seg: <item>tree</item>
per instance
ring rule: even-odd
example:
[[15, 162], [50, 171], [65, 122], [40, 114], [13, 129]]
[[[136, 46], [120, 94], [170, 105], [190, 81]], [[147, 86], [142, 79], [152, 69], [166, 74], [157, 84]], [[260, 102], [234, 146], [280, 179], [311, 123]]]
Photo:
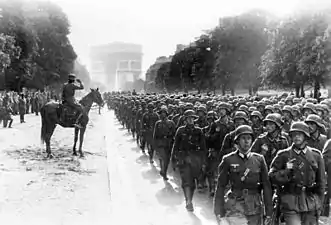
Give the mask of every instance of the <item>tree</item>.
[[244, 84], [249, 90], [250, 94], [252, 94], [252, 90], [257, 88], [259, 86], [260, 82], [258, 74], [258, 65], [259, 67], [261, 57], [267, 49], [268, 43], [268, 35], [267, 31], [268, 23], [268, 16], [270, 16], [264, 12], [255, 10], [233, 17], [228, 17], [222, 18], [220, 25], [211, 32], [212, 38], [219, 45], [214, 69], [215, 79], [219, 81], [222, 85], [223, 95], [226, 89], [231, 89], [234, 94], [234, 88], [239, 84]]
[[305, 12], [280, 22], [277, 28], [273, 33], [272, 43], [270, 47], [266, 52], [262, 58], [262, 63], [260, 67], [261, 75], [265, 84], [281, 87], [290, 87], [295, 88], [297, 96], [304, 96], [304, 85], [309, 84], [314, 84], [315, 88], [315, 96], [316, 96], [321, 84], [327, 80], [330, 55], [330, 43], [328, 31], [328, 23], [329, 19], [325, 13], [318, 13], [314, 12], [310, 13]]
[[85, 66], [77, 60], [75, 62], [74, 71], [75, 75], [76, 73], [77, 78], [82, 79], [80, 80], [84, 83], [85, 89], [86, 89], [90, 88], [91, 80], [89, 72]]
[[162, 90], [167, 89], [169, 77], [170, 66], [171, 62], [164, 62], [163, 64], [162, 62], [159, 68], [156, 73], [155, 84], [158, 90]]
[[2, 10], [2, 16], [0, 26], [0, 33], [13, 37], [15, 41], [14, 45], [20, 49], [19, 57], [11, 59], [11, 65], [5, 69], [6, 83], [9, 88], [19, 91], [24, 86], [35, 86], [42, 87], [58, 82], [62, 82], [67, 79], [67, 75], [73, 70], [74, 63], [76, 55], [68, 39], [69, 29], [69, 23], [67, 17], [58, 6], [50, 2], [45, 2], [31, 1], [27, 2], [22, 0], [6, 0], [0, 2], [0, 7]]

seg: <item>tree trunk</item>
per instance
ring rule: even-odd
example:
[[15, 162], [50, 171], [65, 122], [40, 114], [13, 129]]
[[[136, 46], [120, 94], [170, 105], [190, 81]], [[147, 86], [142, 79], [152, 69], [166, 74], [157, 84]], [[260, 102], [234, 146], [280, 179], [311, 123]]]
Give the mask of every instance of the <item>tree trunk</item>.
[[321, 83], [317, 80], [319, 79], [315, 79], [314, 90], [314, 98], [319, 99], [320, 84]]
[[296, 97], [300, 97], [300, 85], [296, 85], [295, 88]]
[[301, 94], [300, 95], [301, 97], [305, 97], [304, 84], [301, 84], [300, 88]]
[[231, 96], [234, 96], [235, 94], [235, 89], [233, 88], [231, 88]]
[[251, 97], [253, 94], [253, 90], [250, 84], [248, 88], [249, 94]]
[[222, 91], [222, 95], [225, 96], [226, 94], [226, 89], [225, 85], [222, 85], [221, 87]]

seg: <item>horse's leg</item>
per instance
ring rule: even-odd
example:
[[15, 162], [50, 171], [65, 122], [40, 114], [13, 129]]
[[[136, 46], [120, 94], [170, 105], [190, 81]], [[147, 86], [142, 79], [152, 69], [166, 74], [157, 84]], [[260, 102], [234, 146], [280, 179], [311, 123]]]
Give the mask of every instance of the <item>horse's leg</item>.
[[56, 125], [55, 123], [53, 124], [49, 124], [49, 127], [47, 128], [47, 132], [45, 136], [46, 149], [47, 157], [48, 158], [53, 158], [52, 151], [51, 153], [50, 141], [55, 129]]
[[73, 153], [74, 156], [77, 156], [76, 147], [76, 142], [77, 144], [79, 130], [80, 129], [76, 128], [75, 129], [74, 136], [75, 134], [74, 138]]
[[80, 140], [79, 147], [79, 151], [80, 157], [84, 157], [84, 155], [82, 149], [83, 139], [84, 141], [84, 135], [86, 130], [86, 126], [84, 126], [84, 127], [80, 129], [80, 136], [79, 140], [80, 138], [79, 142]]

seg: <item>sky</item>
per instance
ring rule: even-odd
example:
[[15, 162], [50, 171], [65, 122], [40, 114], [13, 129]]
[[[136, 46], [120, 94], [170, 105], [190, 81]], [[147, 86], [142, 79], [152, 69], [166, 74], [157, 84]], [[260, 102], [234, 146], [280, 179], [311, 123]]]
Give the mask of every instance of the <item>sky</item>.
[[[150, 65], [154, 63], [156, 58], [160, 56], [168, 56], [173, 54], [177, 44], [188, 44], [201, 34], [203, 30], [209, 29], [215, 27], [220, 17], [238, 14], [244, 11], [255, 8], [260, 8], [265, 9], [279, 16], [286, 15], [294, 11], [299, 6], [311, 0], [202, 0], [92, 0], [50, 0], [59, 4], [67, 14], [71, 24], [71, 29], [70, 40], [76, 51], [81, 62], [89, 67], [89, 47], [94, 45], [110, 43], [116, 41], [141, 44], [143, 47], [143, 70], [146, 71]], [[314, 0], [315, 5], [329, 0]]]

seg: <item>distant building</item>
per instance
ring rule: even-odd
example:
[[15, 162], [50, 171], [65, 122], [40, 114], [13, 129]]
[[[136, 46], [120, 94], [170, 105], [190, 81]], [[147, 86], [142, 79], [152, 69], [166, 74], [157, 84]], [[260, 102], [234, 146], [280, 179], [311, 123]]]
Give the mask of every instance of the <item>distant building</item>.
[[142, 59], [143, 55], [142, 50], [142, 45], [129, 43], [116, 42], [108, 44], [90, 47], [90, 59], [91, 65], [90, 72], [92, 80], [95, 80], [104, 83], [108, 90], [131, 90], [133, 82], [135, 82], [140, 76], [142, 72]]

